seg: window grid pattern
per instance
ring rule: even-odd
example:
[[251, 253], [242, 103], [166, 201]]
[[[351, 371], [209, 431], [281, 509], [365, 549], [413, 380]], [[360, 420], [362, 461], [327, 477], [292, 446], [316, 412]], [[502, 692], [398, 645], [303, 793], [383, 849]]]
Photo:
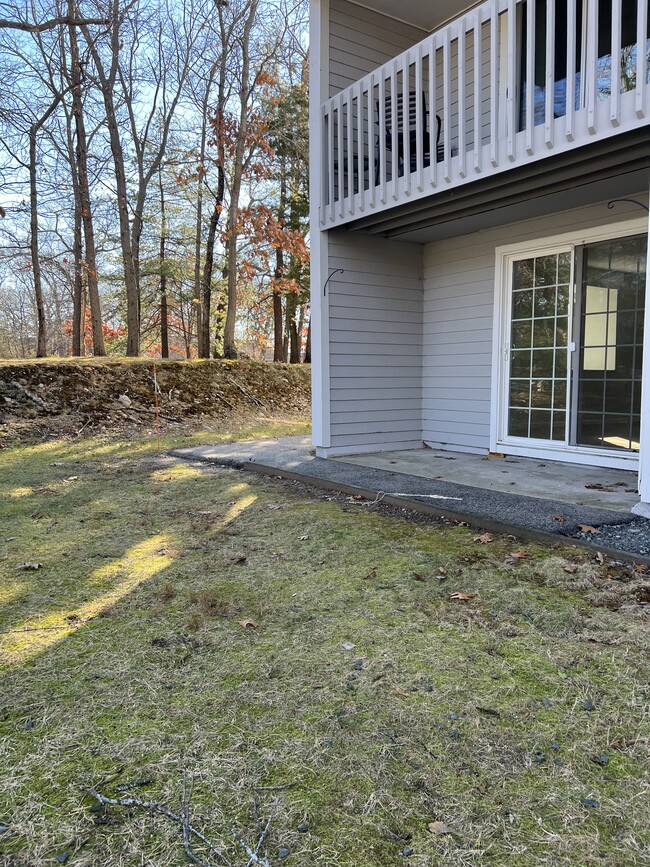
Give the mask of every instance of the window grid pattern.
[[568, 354], [571, 260], [571, 252], [562, 252], [556, 254], [526, 258], [513, 263], [510, 373], [508, 403], [508, 436], [551, 441], [566, 442], [568, 375]]

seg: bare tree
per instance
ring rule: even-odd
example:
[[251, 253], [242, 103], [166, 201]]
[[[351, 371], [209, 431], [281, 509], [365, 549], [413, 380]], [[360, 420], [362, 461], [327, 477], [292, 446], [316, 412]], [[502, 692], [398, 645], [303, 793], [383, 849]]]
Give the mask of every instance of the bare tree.
[[[82, 95], [82, 69], [77, 38], [77, 27], [68, 25], [71, 73], [71, 85], [73, 106], [72, 111], [74, 119], [76, 135], [75, 146], [75, 163], [72, 174], [77, 174], [75, 188], [78, 199], [76, 203], [79, 208], [85, 248], [84, 259], [88, 297], [90, 305], [94, 355], [101, 356], [106, 354], [103, 333], [103, 325], [99, 293], [97, 257], [93, 217], [93, 208], [91, 200], [88, 167], [88, 147]], [[68, 16], [72, 21], [77, 15], [75, 0], [68, 0]], [[78, 327], [81, 327], [80, 310]]]
[[[180, 8], [180, 19], [175, 17], [172, 7], [162, 0], [163, 19], [156, 15], [156, 23], [146, 16], [137, 0], [130, 0], [122, 7], [119, 0], [110, 0], [107, 44], [103, 45], [104, 33], [93, 32], [86, 24], [81, 28], [92, 56], [96, 76], [103, 98], [114, 169], [127, 306], [127, 355], [138, 356], [140, 349], [140, 250], [146, 201], [151, 181], [156, 175], [165, 154], [171, 127], [189, 69], [192, 46], [201, 25], [201, 10], [184, 2]], [[127, 148], [135, 163], [137, 173], [133, 196], [129, 195], [126, 164]], [[146, 83], [147, 97], [142, 97], [138, 87]], [[126, 119], [121, 123], [121, 113]]]
[[36, 357], [45, 357], [47, 353], [47, 342], [45, 309], [42, 286], [40, 256], [38, 226], [37, 152], [37, 137], [38, 133], [59, 104], [61, 97], [57, 94], [45, 112], [29, 128], [29, 167], [30, 189], [30, 245], [38, 328]]

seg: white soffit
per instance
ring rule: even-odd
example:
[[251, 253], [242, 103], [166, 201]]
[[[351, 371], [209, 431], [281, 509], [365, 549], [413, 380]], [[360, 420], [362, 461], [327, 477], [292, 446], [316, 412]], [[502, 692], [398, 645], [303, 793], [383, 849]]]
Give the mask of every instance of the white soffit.
[[462, 12], [476, 4], [476, 0], [433, 0], [402, 0], [398, 3], [393, 0], [348, 0], [356, 5], [364, 7], [418, 27], [428, 32], [432, 31], [448, 20], [456, 17]]

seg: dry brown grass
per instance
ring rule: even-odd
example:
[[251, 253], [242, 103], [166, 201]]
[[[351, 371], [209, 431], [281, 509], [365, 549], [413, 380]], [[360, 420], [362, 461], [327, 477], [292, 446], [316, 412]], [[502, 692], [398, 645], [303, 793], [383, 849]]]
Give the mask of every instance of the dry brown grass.
[[[597, 565], [586, 552], [530, 546], [531, 558], [512, 560], [521, 543], [506, 537], [478, 546], [465, 528], [406, 518], [361, 503], [225, 470], [204, 470], [151, 455], [151, 445], [107, 440], [50, 444], [1, 453], [0, 531], [2, 689], [0, 822], [12, 830], [0, 838], [4, 863], [24, 867], [45, 864], [66, 851], [72, 865], [178, 865], [184, 861], [179, 835], [168, 823], [130, 810], [93, 811], [81, 787], [99, 785], [107, 796], [119, 794], [118, 786], [150, 779], [136, 794], [177, 808], [184, 771], [194, 780], [193, 820], [240, 863], [230, 838], [231, 825], [253, 841], [252, 797], [260, 787], [290, 787], [260, 791], [263, 812], [279, 800], [268, 846], [271, 864], [360, 867], [391, 865], [608, 865], [641, 865], [649, 863], [648, 710], [648, 607], [638, 602], [649, 576], [618, 564]], [[446, 822], [455, 834], [431, 833], [430, 822]], [[35, 573], [15, 569], [26, 560], [42, 563]], [[278, 860], [281, 845], [292, 855]]]

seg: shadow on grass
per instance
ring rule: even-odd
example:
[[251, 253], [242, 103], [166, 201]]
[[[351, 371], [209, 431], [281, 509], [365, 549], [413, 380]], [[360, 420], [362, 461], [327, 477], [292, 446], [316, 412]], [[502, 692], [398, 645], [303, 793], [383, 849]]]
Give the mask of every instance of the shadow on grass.
[[[184, 545], [180, 526], [188, 517], [193, 500], [199, 500], [211, 481], [190, 466], [178, 464], [150, 470], [142, 480], [143, 467], [126, 467], [121, 461], [107, 474], [99, 461], [125, 455], [119, 443], [96, 446], [85, 443], [57, 445], [48, 444], [29, 448], [24, 456], [2, 455], [5, 471], [0, 492], [0, 517], [11, 535], [4, 539], [6, 580], [2, 582], [3, 615], [0, 619], [0, 664], [11, 669], [35, 659], [107, 612], [142, 585], [162, 575], [173, 565]], [[230, 499], [210, 527], [217, 534], [235, 521], [256, 500], [245, 485], [230, 485], [223, 489], [221, 495]], [[151, 453], [150, 445], [141, 443], [127, 450], [129, 459]], [[89, 458], [98, 466], [78, 468], [78, 462]], [[92, 561], [99, 556], [107, 561], [96, 567]], [[67, 475], [74, 469], [80, 476]]]

